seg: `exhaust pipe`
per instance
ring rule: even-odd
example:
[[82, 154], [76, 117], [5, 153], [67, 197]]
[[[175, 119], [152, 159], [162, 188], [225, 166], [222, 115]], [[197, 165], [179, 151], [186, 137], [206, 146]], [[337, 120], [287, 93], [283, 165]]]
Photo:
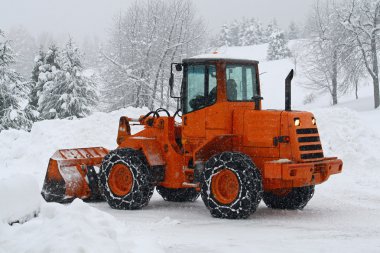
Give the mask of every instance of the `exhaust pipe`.
[[294, 72], [292, 68], [285, 80], [285, 110], [287, 111], [291, 111], [291, 80], [292, 82]]

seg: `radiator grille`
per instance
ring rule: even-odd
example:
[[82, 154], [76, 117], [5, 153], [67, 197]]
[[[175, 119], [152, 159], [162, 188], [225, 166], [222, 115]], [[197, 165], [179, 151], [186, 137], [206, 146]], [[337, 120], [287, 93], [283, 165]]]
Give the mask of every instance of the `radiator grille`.
[[310, 137], [299, 137], [298, 140], [300, 143], [309, 142], [319, 142], [320, 140], [319, 136], [314, 136]]
[[316, 128], [306, 128], [302, 129], [298, 129], [296, 130], [297, 134], [311, 134], [318, 133], [318, 129]]
[[317, 128], [303, 128], [299, 129], [296, 129], [298, 143], [299, 143], [300, 158], [303, 160], [319, 159], [324, 157], [322, 147], [320, 143], [320, 140]]
[[307, 151], [318, 150], [322, 150], [322, 146], [319, 144], [317, 145], [304, 145], [299, 147], [300, 151]]

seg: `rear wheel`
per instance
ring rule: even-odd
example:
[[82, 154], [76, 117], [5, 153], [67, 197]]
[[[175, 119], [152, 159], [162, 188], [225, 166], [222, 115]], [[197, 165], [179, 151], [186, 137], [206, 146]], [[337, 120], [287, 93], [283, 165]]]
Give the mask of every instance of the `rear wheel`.
[[192, 202], [196, 200], [199, 196], [200, 192], [195, 191], [197, 190], [193, 188], [184, 188], [174, 189], [166, 188], [161, 186], [157, 186], [156, 189], [158, 193], [162, 196], [164, 200], [168, 201], [177, 202]]
[[278, 209], [287, 209], [291, 210], [302, 209], [306, 206], [309, 201], [313, 196], [315, 188], [315, 186], [308, 186], [304, 187], [287, 189], [281, 189], [269, 192], [264, 192], [263, 198], [264, 202], [269, 208]]
[[131, 149], [117, 149], [112, 151], [104, 158], [100, 172], [100, 186], [103, 196], [111, 207], [117, 209], [139, 209], [147, 205], [153, 193], [154, 187], [147, 162], [142, 152]]
[[241, 153], [233, 152], [224, 152], [210, 158], [206, 163], [201, 179], [201, 196], [206, 206], [210, 211], [211, 215], [218, 218], [239, 219], [246, 218], [257, 209], [262, 197], [263, 190], [261, 174], [249, 157]]

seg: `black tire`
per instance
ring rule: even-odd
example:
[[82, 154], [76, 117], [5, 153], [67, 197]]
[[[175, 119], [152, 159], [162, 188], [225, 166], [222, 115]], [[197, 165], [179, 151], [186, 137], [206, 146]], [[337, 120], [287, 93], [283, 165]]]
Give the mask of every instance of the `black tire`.
[[[210, 158], [205, 164], [205, 168], [201, 176], [201, 196], [207, 208], [209, 209], [212, 216], [217, 218], [238, 219], [248, 218], [251, 213], [255, 212], [261, 200], [263, 192], [262, 179], [260, 172], [253, 163], [251, 159], [245, 154], [234, 152], [224, 152]], [[239, 193], [237, 198], [229, 204], [221, 204], [214, 196], [211, 188], [213, 176], [214, 176], [223, 169], [231, 170], [237, 177], [239, 184]]]
[[307, 186], [305, 187], [295, 188], [291, 189], [289, 193], [284, 196], [282, 195], [277, 195], [272, 192], [264, 192], [263, 198], [264, 202], [269, 208], [278, 209], [283, 209], [294, 210], [298, 209], [300, 210], [304, 208], [313, 196], [315, 190], [315, 186]]
[[[136, 209], [140, 209], [147, 205], [149, 202], [154, 190], [154, 186], [152, 183], [152, 177], [145, 157], [141, 151], [130, 149], [117, 149], [110, 152], [103, 160], [100, 171], [99, 181], [102, 194], [111, 208], [129, 210]], [[129, 193], [123, 196], [119, 196], [112, 192], [108, 184], [108, 180], [112, 167], [117, 164], [121, 164], [129, 167], [133, 177], [133, 184]]]
[[166, 188], [161, 186], [157, 186], [156, 189], [158, 193], [162, 196], [165, 201], [178, 202], [192, 202], [196, 200], [199, 196], [200, 192], [195, 191], [197, 190], [193, 188], [184, 188], [174, 189]]

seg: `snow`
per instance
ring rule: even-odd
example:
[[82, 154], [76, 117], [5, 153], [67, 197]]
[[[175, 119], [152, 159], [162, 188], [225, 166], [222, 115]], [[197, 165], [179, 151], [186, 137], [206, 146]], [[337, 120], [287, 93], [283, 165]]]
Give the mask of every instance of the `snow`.
[[3, 248], [7, 253], [16, 252], [63, 252], [61, 253], [73, 252], [163, 252], [157, 244], [151, 237], [150, 233], [140, 234], [130, 226], [118, 220], [113, 216], [97, 209], [78, 199], [73, 201], [70, 205], [61, 205], [56, 203], [42, 204], [40, 213], [37, 218], [31, 220], [21, 225], [5, 226], [0, 227], [0, 231], [2, 235], [0, 242], [0, 253]]
[[40, 195], [40, 189], [38, 184], [35, 178], [30, 176], [17, 174], [13, 174], [9, 177], [0, 179], [0, 198], [2, 202], [8, 204], [0, 209], [0, 222], [10, 223], [17, 222], [24, 222], [30, 219], [34, 216], [38, 214], [40, 206], [42, 199]]
[[17, 115], [17, 111], [15, 110], [11, 110], [10, 113], [9, 117], [11, 121], [12, 119], [12, 121], [16, 119]]
[[270, 161], [273, 163], [288, 163], [293, 162], [291, 160], [287, 159], [277, 159], [279, 160]]
[[[136, 118], [146, 113], [147, 109], [126, 108], [110, 113], [96, 113], [84, 119], [45, 120], [34, 124], [31, 132], [9, 130], [0, 132], [0, 252], [192, 252], [337, 252], [380, 251], [380, 193], [378, 189], [380, 182], [380, 110], [372, 110], [371, 86], [361, 89], [360, 99], [355, 101], [353, 95], [342, 96], [340, 105], [331, 107], [328, 98], [323, 97], [308, 105], [302, 105], [303, 98], [309, 91], [300, 86], [302, 76], [295, 75], [292, 98], [294, 109], [312, 111], [316, 117], [325, 156], [337, 156], [344, 161], [343, 174], [334, 175], [325, 183], [317, 186], [315, 195], [303, 211], [285, 211], [268, 209], [262, 202], [256, 212], [248, 220], [221, 220], [212, 218], [200, 198], [195, 203], [177, 203], [165, 202], [156, 192], [147, 207], [142, 210], [128, 211], [111, 209], [106, 203], [87, 203], [77, 200], [70, 204], [45, 203], [41, 198], [40, 193], [49, 159], [57, 149], [102, 146], [109, 149], [115, 148], [119, 116]], [[232, 56], [261, 60], [260, 67], [264, 108], [282, 109], [284, 105], [284, 79], [293, 65], [290, 59], [267, 62], [263, 54], [265, 45], [252, 47], [228, 48], [224, 51]], [[7, 225], [15, 219], [28, 222]], [[133, 128], [134, 133], [139, 129]]]
[[252, 60], [263, 61], [266, 59], [266, 55], [268, 44], [262, 44], [260, 45], [253, 46], [231, 47], [222, 47], [211, 53], [208, 53], [192, 57], [190, 58], [229, 58], [245, 60]]

